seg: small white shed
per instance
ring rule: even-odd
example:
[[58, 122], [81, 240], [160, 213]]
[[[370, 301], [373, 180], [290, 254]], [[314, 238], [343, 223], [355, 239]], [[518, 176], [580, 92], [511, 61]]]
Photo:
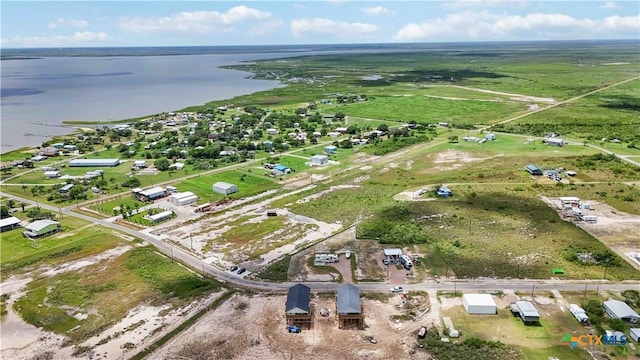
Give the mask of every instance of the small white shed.
[[629, 332], [630, 336], [634, 341], [639, 342], [640, 342], [640, 328], [631, 328]]
[[492, 315], [497, 313], [497, 306], [495, 302], [490, 294], [463, 294], [463, 305], [466, 311], [470, 314], [490, 314]]
[[314, 155], [310, 158], [310, 162], [311, 166], [316, 166], [328, 164], [328, 156], [324, 155]]

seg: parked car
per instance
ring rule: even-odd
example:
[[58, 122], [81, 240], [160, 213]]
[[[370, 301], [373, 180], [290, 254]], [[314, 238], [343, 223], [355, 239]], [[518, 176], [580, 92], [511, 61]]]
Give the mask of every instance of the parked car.
[[348, 249], [345, 253], [345, 258], [349, 259], [351, 255], [351, 253]]
[[402, 292], [403, 290], [403, 288], [399, 286], [395, 286], [391, 288], [391, 292]]
[[237, 270], [237, 274], [241, 274], [247, 271], [246, 270], [246, 269], [242, 267]]
[[233, 266], [230, 267], [230, 271], [233, 272], [237, 271], [238, 270], [238, 266], [233, 265]]
[[301, 328], [297, 326], [293, 325], [289, 325], [288, 328], [288, 332], [291, 333], [299, 333], [301, 332]]

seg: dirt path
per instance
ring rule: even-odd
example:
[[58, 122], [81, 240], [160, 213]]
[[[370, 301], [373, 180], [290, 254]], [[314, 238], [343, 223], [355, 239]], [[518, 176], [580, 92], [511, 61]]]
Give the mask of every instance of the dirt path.
[[438, 298], [437, 291], [431, 289], [427, 291], [430, 305], [430, 311], [425, 315], [424, 320], [426, 323], [431, 324], [438, 330], [440, 334], [443, 334], [443, 328], [440, 316], [440, 303]]
[[511, 93], [495, 91], [491, 90], [483, 89], [469, 87], [454, 85], [445, 85], [443, 86], [462, 89], [491, 94], [507, 96], [511, 99], [516, 101], [533, 102], [540, 102], [548, 104], [555, 104], [556, 100], [552, 98], [548, 98], [532, 96], [520, 94]]

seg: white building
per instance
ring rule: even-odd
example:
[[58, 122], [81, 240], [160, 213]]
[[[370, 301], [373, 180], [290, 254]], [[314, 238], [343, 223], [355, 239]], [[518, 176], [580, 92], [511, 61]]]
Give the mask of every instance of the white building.
[[174, 163], [169, 166], [170, 169], [180, 170], [184, 169], [185, 165], [186, 164], [182, 163], [176, 162], [178, 163]]
[[237, 185], [232, 184], [224, 182], [216, 182], [216, 183], [212, 185], [212, 190], [217, 193], [224, 195], [229, 195], [235, 193], [239, 191]]
[[318, 166], [328, 164], [328, 156], [324, 155], [314, 155], [310, 158], [310, 162], [311, 166]]
[[488, 314], [492, 315], [497, 313], [497, 306], [495, 302], [490, 294], [463, 294], [463, 305], [466, 311], [470, 314]]
[[185, 191], [187, 192], [181, 192], [172, 194], [170, 197], [173, 204], [178, 206], [182, 206], [194, 203], [198, 201], [199, 199], [195, 194], [189, 191]]
[[51, 179], [60, 177], [61, 175], [60, 171], [45, 171], [44, 174], [45, 179]]
[[152, 215], [148, 215], [147, 218], [151, 223], [156, 223], [169, 218], [173, 216], [173, 212], [168, 210]]
[[69, 162], [69, 167], [114, 167], [120, 164], [120, 159], [74, 159]]
[[637, 323], [640, 318], [640, 316], [628, 305], [625, 302], [611, 299], [603, 302], [603, 308], [605, 312], [610, 318], [615, 319], [621, 319], [624, 321], [632, 323]]
[[629, 333], [631, 338], [637, 342], [640, 342], [640, 328], [631, 328]]

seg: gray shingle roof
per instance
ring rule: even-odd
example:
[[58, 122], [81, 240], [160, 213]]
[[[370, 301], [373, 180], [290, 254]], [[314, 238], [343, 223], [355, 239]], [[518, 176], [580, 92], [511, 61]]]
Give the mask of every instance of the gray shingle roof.
[[310, 302], [310, 288], [302, 284], [293, 285], [289, 290], [285, 307], [285, 312], [290, 315], [297, 314], [305, 314], [309, 312]]
[[361, 302], [359, 294], [359, 289], [351, 284], [345, 284], [337, 287], [337, 312], [340, 314], [357, 314], [361, 313]]

